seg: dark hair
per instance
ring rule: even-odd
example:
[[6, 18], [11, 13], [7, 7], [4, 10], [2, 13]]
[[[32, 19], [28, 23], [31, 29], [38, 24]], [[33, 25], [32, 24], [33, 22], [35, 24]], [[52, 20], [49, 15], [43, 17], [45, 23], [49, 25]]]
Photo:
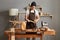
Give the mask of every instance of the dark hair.
[[36, 6], [36, 2], [33, 1], [31, 4], [31, 6]]

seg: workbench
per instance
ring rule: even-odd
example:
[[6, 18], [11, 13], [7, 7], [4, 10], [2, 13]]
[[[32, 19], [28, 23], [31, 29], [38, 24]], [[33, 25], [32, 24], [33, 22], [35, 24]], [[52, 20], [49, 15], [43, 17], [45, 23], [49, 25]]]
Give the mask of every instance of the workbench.
[[[6, 34], [8, 36], [8, 40], [15, 40], [15, 38], [37, 38], [37, 37], [41, 39], [39, 40], [43, 40], [43, 36], [46, 35], [55, 35], [55, 30], [51, 29], [49, 29], [45, 31], [39, 30], [41, 29], [37, 30], [34, 30], [30, 29], [22, 30], [18, 28], [14, 28], [15, 31], [7, 30], [5, 32], [5, 36]], [[23, 32], [37, 32], [37, 34], [32, 34], [20, 33]], [[10, 29], [12, 29], [11, 27]]]

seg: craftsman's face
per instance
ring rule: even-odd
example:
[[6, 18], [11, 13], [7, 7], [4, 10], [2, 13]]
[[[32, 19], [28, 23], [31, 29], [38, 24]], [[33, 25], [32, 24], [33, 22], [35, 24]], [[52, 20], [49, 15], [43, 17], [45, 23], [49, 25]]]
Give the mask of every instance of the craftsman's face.
[[34, 10], [35, 8], [35, 6], [31, 6], [31, 9]]

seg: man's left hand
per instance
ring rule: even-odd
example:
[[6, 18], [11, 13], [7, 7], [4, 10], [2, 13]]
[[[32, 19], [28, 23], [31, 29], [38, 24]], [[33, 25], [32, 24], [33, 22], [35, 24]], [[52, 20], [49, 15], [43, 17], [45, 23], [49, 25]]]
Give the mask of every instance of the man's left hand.
[[37, 20], [34, 20], [34, 23], [37, 23]]

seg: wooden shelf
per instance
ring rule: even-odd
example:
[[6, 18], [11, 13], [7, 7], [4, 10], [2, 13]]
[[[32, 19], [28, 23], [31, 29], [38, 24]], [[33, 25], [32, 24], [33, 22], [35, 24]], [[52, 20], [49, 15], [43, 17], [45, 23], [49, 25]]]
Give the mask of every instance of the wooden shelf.
[[[42, 8], [39, 4], [38, 6], [37, 4], [36, 9], [42, 9]], [[25, 11], [26, 9], [30, 9], [30, 8], [29, 4], [28, 6], [24, 7]]]
[[52, 15], [40, 15], [40, 17], [51, 17], [52, 19]]

